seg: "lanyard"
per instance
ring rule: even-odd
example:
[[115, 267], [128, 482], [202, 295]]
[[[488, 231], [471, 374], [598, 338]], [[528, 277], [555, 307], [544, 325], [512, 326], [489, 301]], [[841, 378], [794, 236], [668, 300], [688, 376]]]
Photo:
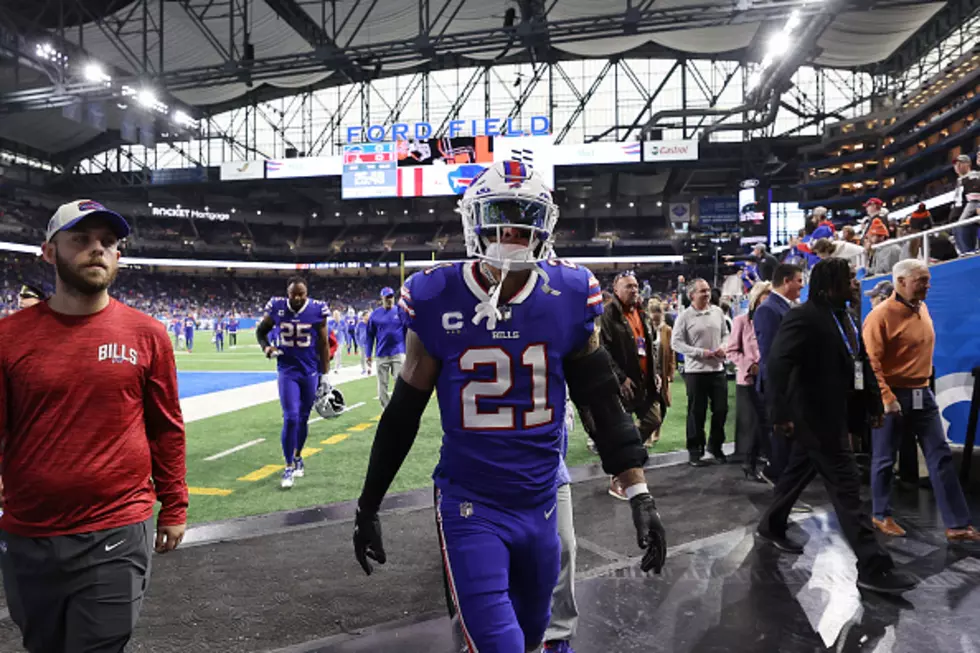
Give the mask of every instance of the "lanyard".
[[[849, 354], [852, 358], [856, 358], [856, 357], [850, 342], [845, 333], [840, 322], [837, 317], [833, 312], [832, 314], [846, 348]], [[857, 336], [857, 332], [856, 325], [852, 317], [848, 315], [856, 336]]]

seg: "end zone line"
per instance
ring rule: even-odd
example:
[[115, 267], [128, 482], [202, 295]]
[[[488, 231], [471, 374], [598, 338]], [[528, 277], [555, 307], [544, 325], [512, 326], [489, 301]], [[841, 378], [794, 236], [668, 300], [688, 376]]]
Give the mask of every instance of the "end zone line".
[[254, 445], [265, 441], [265, 438], [259, 438], [243, 444], [241, 444], [227, 450], [203, 459], [206, 461], [211, 461], [216, 460]]

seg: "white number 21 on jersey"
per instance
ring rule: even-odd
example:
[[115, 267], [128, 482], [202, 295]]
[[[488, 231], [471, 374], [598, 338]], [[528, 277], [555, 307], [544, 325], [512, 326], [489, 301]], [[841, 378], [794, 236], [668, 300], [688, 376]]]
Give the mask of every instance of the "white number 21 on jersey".
[[[462, 428], [476, 430], [513, 430], [518, 428], [513, 407], [500, 407], [493, 411], [481, 412], [478, 406], [478, 398], [503, 398], [513, 387], [514, 364], [511, 355], [501, 347], [481, 347], [467, 350], [460, 358], [460, 369], [465, 372], [474, 372], [480, 365], [492, 365], [494, 369], [493, 381], [470, 381], [462, 388]], [[550, 423], [553, 419], [553, 409], [548, 406], [548, 387], [547, 352], [544, 344], [535, 344], [526, 348], [521, 355], [520, 367], [530, 367], [532, 409], [524, 412], [522, 428], [531, 428]]]

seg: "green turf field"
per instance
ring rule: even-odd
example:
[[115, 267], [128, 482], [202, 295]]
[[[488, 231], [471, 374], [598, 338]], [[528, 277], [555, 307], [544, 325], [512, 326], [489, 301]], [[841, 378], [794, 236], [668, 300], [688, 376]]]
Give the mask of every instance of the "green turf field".
[[[282, 462], [280, 443], [281, 415], [278, 400], [187, 424], [187, 454], [188, 484], [191, 488], [189, 522], [200, 522], [266, 513], [352, 499], [359, 494], [380, 409], [376, 396], [376, 378], [372, 376], [345, 383], [342, 387], [348, 405], [365, 404], [334, 420], [315, 419], [309, 426], [305, 478], [297, 479], [293, 489], [283, 491], [279, 486]], [[177, 365], [179, 370], [268, 371], [276, 368], [260, 354], [251, 332], [239, 333], [239, 348], [217, 354], [207, 335], [196, 340], [194, 354], [177, 351]], [[424, 415], [418, 438], [390, 491], [395, 492], [429, 486], [431, 474], [437, 460], [441, 436], [437, 404], [434, 397]], [[678, 379], [673, 385], [674, 406], [669, 411], [656, 452], [672, 451], [684, 448], [686, 397], [683, 383]], [[577, 425], [570, 442], [567, 460], [570, 467], [598, 460], [587, 450], [585, 432]], [[212, 461], [204, 461], [207, 457], [262, 437], [265, 441]], [[734, 395], [729, 404], [729, 442], [734, 431]], [[359, 366], [359, 358], [344, 356], [344, 365]]]

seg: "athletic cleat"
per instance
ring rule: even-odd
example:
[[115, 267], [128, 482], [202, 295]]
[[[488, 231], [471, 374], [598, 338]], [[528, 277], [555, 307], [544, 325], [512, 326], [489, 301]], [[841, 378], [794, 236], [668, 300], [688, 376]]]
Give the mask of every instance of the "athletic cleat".
[[546, 641], [542, 649], [542, 653], [575, 653], [569, 642], [565, 640]]
[[305, 467], [302, 458], [296, 458], [294, 461], [294, 466], [295, 464], [293, 475], [294, 478], [301, 478], [305, 476]]
[[294, 469], [288, 467], [284, 472], [281, 481], [281, 488], [286, 489], [292, 488], [294, 483]]

